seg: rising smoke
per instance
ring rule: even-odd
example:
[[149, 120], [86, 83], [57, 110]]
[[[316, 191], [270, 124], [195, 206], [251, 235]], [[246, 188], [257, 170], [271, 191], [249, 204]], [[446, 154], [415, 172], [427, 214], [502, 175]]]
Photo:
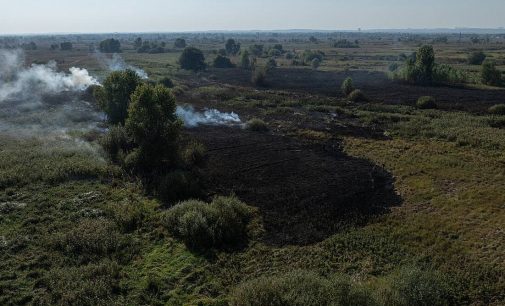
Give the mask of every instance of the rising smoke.
[[126, 63], [122, 57], [118, 53], [114, 53], [111, 58], [110, 58], [98, 51], [95, 51], [95, 55], [99, 62], [106, 67], [111, 71], [122, 71], [127, 69], [135, 71], [140, 78], [144, 79], [148, 79], [148, 74], [143, 70], [139, 68], [132, 65]]
[[70, 68], [68, 73], [58, 72], [55, 61], [44, 65], [33, 65], [26, 67], [23, 52], [18, 50], [0, 50], [0, 132], [21, 136], [25, 135], [29, 136], [38, 135], [59, 134], [64, 135], [69, 129], [84, 129], [96, 126], [103, 116], [93, 108], [91, 104], [80, 99], [80, 94], [91, 85], [99, 85], [98, 81], [89, 74], [87, 70], [74, 67]]
[[239, 117], [235, 112], [228, 113], [224, 113], [219, 111], [215, 109], [206, 109], [202, 112], [198, 112], [190, 105], [185, 105], [183, 106], [177, 106], [176, 113], [178, 117], [182, 119], [186, 127], [190, 128], [199, 126], [200, 125], [236, 125], [242, 123]]

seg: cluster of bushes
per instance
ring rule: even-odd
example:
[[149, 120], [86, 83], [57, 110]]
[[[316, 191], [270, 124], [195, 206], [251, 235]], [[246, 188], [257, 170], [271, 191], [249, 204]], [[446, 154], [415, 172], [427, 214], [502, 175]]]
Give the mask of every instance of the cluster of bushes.
[[502, 76], [502, 74], [496, 67], [496, 65], [494, 61], [489, 60], [485, 60], [482, 65], [481, 74], [481, 82], [486, 85], [497, 86], [501, 86], [504, 84], [504, 80]]
[[194, 47], [186, 47], [182, 53], [179, 59], [179, 63], [182, 69], [197, 71], [204, 70], [206, 67], [205, 58], [203, 53], [201, 50]]
[[60, 43], [60, 50], [64, 51], [68, 51], [73, 49], [73, 44], [70, 42], [64, 42]]
[[419, 98], [416, 103], [417, 108], [422, 109], [435, 109], [438, 107], [434, 98], [430, 96], [423, 96]]
[[165, 47], [167, 43], [163, 42], [159, 43], [155, 41], [154, 42], [148, 41], [143, 41], [139, 47], [137, 48], [137, 52], [140, 53], [145, 53], [154, 54], [165, 53], [166, 51]]
[[482, 64], [486, 58], [486, 54], [484, 52], [480, 51], [474, 51], [476, 52], [472, 52], [468, 57], [468, 63], [471, 65], [482, 65]]
[[245, 128], [252, 131], [263, 132], [264, 132], [268, 131], [268, 127], [266, 123], [262, 120], [257, 118], [254, 118], [246, 122]]
[[120, 53], [121, 51], [121, 46], [120, 41], [112, 38], [108, 39], [101, 41], [99, 45], [99, 49], [101, 52], [108, 53]]
[[103, 136], [100, 142], [111, 161], [117, 164], [129, 173], [139, 176], [148, 187], [156, 192], [160, 198], [166, 201], [172, 201], [192, 196], [198, 191], [196, 179], [192, 172], [193, 164], [187, 164], [181, 155], [180, 138], [179, 133], [182, 123], [175, 113], [176, 106], [175, 98], [167, 87], [159, 84], [155, 86], [141, 82], [136, 73], [130, 70], [113, 72], [107, 77], [102, 86], [95, 89], [95, 96], [100, 106], [107, 116], [108, 120], [111, 125], [107, 134]]
[[338, 48], [358, 48], [360, 47], [358, 39], [353, 42], [346, 39], [342, 39], [340, 40], [339, 40], [334, 43], [333, 42], [333, 47]]
[[185, 201], [174, 206], [165, 212], [162, 217], [162, 223], [170, 233], [184, 241], [187, 246], [193, 249], [202, 250], [215, 247], [235, 247], [247, 240], [249, 222], [252, 218], [254, 212], [252, 208], [246, 205], [234, 197], [217, 197], [211, 203], [207, 203], [195, 200]]
[[314, 59], [317, 59], [319, 62], [320, 64], [323, 60], [325, 55], [325, 53], [319, 50], [314, 51], [312, 50], [307, 50], [303, 53], [302, 57], [304, 64], [307, 65], [311, 64]]
[[341, 86], [341, 90], [345, 97], [347, 97], [350, 101], [355, 102], [365, 102], [369, 101], [368, 97], [360, 90], [359, 89], [355, 89], [352, 78], [348, 77], [343, 82]]
[[221, 55], [217, 55], [213, 62], [213, 66], [216, 68], [234, 68], [235, 66], [228, 57]]
[[442, 274], [432, 271], [424, 271], [414, 268], [406, 268], [385, 279], [380, 285], [373, 285], [354, 282], [345, 276], [339, 275], [329, 278], [321, 277], [313, 273], [304, 271], [296, 271], [281, 276], [263, 277], [246, 282], [236, 288], [231, 295], [231, 305], [238, 306], [286, 305], [295, 306], [329, 306], [340, 305], [344, 306], [351, 305], [371, 306], [390, 305], [404, 306], [419, 305], [451, 305], [456, 304], [455, 286], [451, 284], [450, 280]]

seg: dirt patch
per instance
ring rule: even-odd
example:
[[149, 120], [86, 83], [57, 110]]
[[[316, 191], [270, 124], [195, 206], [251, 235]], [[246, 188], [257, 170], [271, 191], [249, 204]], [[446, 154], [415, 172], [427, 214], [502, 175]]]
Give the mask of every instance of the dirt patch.
[[366, 223], [371, 217], [388, 211], [389, 207], [400, 202], [393, 189], [393, 179], [386, 171], [368, 161], [351, 157], [340, 151], [338, 143], [322, 145], [304, 144], [299, 140], [288, 137], [247, 131], [234, 127], [215, 127], [206, 126], [188, 130], [188, 134], [198, 139], [205, 144], [208, 150], [208, 159], [203, 171], [208, 196], [235, 193], [241, 200], [260, 209], [266, 231], [265, 240], [269, 243], [277, 245], [294, 244], [311, 244], [322, 240], [346, 227]]

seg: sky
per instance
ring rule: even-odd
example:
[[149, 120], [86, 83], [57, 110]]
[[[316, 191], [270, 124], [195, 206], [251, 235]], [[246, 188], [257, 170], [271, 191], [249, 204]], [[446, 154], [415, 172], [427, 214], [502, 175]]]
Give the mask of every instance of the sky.
[[384, 29], [477, 27], [482, 28], [490, 28], [505, 27], [505, 0], [265, 0], [90, 0], [0, 0], [0, 34], [77, 33], [142, 32], [170, 32], [226, 30], [276, 30], [299, 29], [330, 30]]

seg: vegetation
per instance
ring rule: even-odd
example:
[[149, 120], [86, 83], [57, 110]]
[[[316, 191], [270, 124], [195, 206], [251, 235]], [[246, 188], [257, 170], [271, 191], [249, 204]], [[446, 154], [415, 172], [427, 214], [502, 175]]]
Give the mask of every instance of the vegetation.
[[268, 127], [266, 123], [262, 120], [257, 118], [254, 118], [248, 121], [247, 120], [246, 127], [247, 129], [252, 131], [263, 132], [268, 131]]
[[192, 200], [180, 203], [168, 210], [162, 217], [162, 224], [174, 235], [183, 240], [188, 247], [201, 250], [214, 247], [233, 247], [245, 242], [248, 232], [248, 225], [253, 216], [253, 210], [249, 207], [234, 197], [218, 197], [208, 204], [200, 201]]
[[185, 39], [181, 38], [177, 38], [174, 43], [174, 47], [177, 48], [182, 49], [186, 48], [186, 43]]
[[189, 47], [185, 48], [179, 59], [179, 63], [180, 63], [182, 69], [190, 70], [194, 71], [198, 71], [202, 70], [206, 68], [205, 59], [205, 58], [202, 51], [196, 48], [192, 47]]
[[241, 52], [240, 61], [240, 67], [243, 69], [251, 69], [251, 64], [250, 55], [248, 51], [249, 50], [245, 50]]
[[73, 44], [70, 42], [64, 42], [60, 43], [60, 49], [63, 51], [68, 51], [73, 49]]
[[353, 102], [365, 102], [369, 101], [368, 97], [362, 91], [358, 89], [355, 90], [354, 90], [348, 95], [348, 99]]
[[493, 61], [487, 60], [482, 64], [481, 77], [482, 83], [487, 85], [498, 86], [502, 85], [503, 81], [502, 78], [501, 73], [496, 67], [496, 65]]
[[223, 55], [219, 55], [214, 59], [213, 66], [216, 68], [231, 68], [235, 67], [235, 66], [228, 57], [222, 56]]
[[417, 100], [416, 105], [419, 109], [434, 109], [438, 107], [434, 98], [430, 96], [424, 96], [422, 97], [421, 97]]
[[472, 52], [468, 57], [468, 63], [471, 65], [481, 65], [484, 61], [486, 59], [486, 55], [484, 52], [480, 51], [474, 51], [476, 52]]
[[498, 104], [490, 107], [488, 111], [489, 111], [489, 113], [496, 115], [505, 115], [505, 104]]
[[106, 53], [120, 53], [121, 51], [121, 46], [120, 41], [112, 38], [109, 39], [107, 39], [100, 42], [99, 47], [100, 51]]
[[241, 44], [234, 41], [236, 40], [232, 39], [228, 39], [225, 45], [225, 49], [227, 54], [230, 55], [235, 55], [239, 53], [241, 45], [239, 45]]
[[359, 41], [357, 40], [353, 42], [349, 41], [346, 39], [342, 39], [340, 40], [339, 40], [333, 44], [333, 47], [338, 48], [359, 48]]
[[133, 70], [126, 70], [124, 71], [118, 71], [110, 73], [105, 80], [102, 87], [97, 87], [94, 94], [99, 105], [107, 116], [108, 121], [112, 124], [124, 124], [127, 117], [128, 108], [130, 103], [130, 97], [140, 83], [140, 78]]
[[355, 89], [353, 83], [353, 81], [351, 77], [347, 77], [344, 81], [341, 86], [341, 90], [345, 97], [349, 96]]

